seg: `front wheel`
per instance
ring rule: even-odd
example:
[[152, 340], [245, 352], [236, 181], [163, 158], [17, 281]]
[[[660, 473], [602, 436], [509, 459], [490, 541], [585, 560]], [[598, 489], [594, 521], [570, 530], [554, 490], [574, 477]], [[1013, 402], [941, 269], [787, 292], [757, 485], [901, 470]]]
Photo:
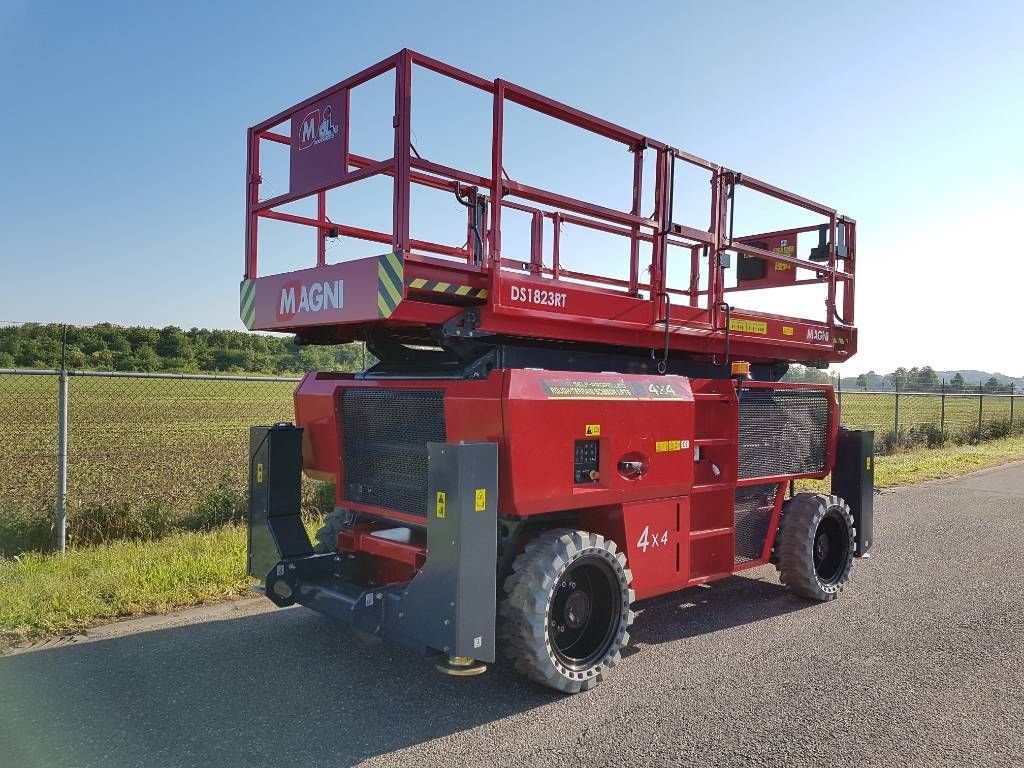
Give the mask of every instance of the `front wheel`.
[[812, 600], [827, 601], [835, 599], [848, 581], [855, 551], [855, 530], [852, 516], [846, 503], [840, 497], [821, 494], [802, 493], [796, 495], [784, 504], [775, 550], [776, 566], [780, 574], [780, 580], [798, 594]]
[[620, 649], [628, 643], [628, 628], [634, 616], [630, 609], [634, 596], [629, 586], [633, 577], [626, 567], [625, 555], [617, 551], [616, 544], [600, 535], [578, 530], [560, 529], [543, 533], [530, 543], [513, 563], [513, 571], [504, 584], [507, 596], [499, 610], [501, 621], [500, 639], [517, 670], [539, 683], [566, 693], [575, 693], [593, 688], [620, 658]]

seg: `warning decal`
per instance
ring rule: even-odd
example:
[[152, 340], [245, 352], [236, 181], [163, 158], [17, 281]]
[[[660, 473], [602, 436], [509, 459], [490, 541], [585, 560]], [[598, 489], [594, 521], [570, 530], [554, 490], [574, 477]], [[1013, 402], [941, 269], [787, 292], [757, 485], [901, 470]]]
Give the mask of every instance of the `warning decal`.
[[757, 321], [734, 318], [730, 318], [729, 327], [731, 331], [747, 333], [763, 334], [767, 334], [767, 323], [762, 321]]
[[445, 518], [446, 512], [446, 492], [442, 491], [436, 491], [436, 517], [441, 519]]
[[[662, 381], [621, 381], [571, 379], [557, 380], [541, 379], [540, 383], [550, 399], [682, 399], [683, 397], [672, 384]], [[588, 429], [593, 426], [597, 427], [598, 431], [590, 434], [599, 435], [600, 425], [587, 425]]]
[[674, 452], [684, 450], [689, 448], [690, 444], [689, 440], [669, 440], [665, 441], [656, 441], [656, 452], [660, 453], [667, 452]]
[[541, 379], [541, 383], [550, 398], [605, 399], [634, 399], [636, 396], [628, 384], [622, 381], [559, 380], [555, 381]]

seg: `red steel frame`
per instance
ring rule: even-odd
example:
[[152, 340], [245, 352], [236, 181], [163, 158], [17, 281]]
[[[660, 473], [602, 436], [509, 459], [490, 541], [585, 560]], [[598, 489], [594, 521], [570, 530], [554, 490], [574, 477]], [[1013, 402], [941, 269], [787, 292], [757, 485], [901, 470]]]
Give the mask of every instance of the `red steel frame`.
[[[258, 230], [260, 218], [275, 219], [316, 229], [316, 267], [326, 267], [326, 237], [342, 236], [380, 244], [403, 256], [406, 278], [422, 278], [486, 289], [479, 328], [494, 333], [637, 347], [663, 347], [667, 324], [669, 349], [707, 356], [721, 355], [729, 334], [733, 355], [752, 360], [843, 361], [856, 352], [854, 308], [856, 222], [823, 205], [693, 155], [501, 79], [490, 81], [406, 48], [355, 75], [249, 129], [248, 152], [245, 279], [254, 281], [258, 276]], [[276, 210], [311, 194], [285, 194], [261, 201], [260, 149], [263, 141], [291, 145], [291, 137], [279, 130], [297, 111], [339, 93], [347, 106], [351, 90], [390, 71], [395, 73], [394, 154], [380, 160], [350, 153], [348, 109], [340, 125], [344, 172], [339, 182], [311, 193], [317, 197], [317, 219]], [[509, 179], [503, 168], [504, 108], [510, 102], [622, 144], [634, 154], [631, 210], [622, 212]], [[413, 71], [418, 66], [493, 96], [490, 177], [485, 177], [432, 162], [416, 153], [410, 142]], [[826, 284], [824, 321], [730, 308], [732, 323], [727, 323], [726, 294], [747, 289], [742, 285], [726, 287], [721, 263], [729, 251], [811, 271], [814, 277], [797, 279], [795, 285]], [[817, 262], [763, 250], [745, 243], [762, 235], [730, 236], [729, 192], [740, 186], [823, 217], [829, 230], [827, 261]], [[483, 264], [474, 264], [470, 246], [456, 247], [410, 237], [410, 191], [413, 184], [454, 192], [457, 184], [488, 200]], [[379, 175], [393, 176], [393, 230], [389, 233], [355, 227], [328, 219], [325, 191]], [[565, 223], [620, 236], [628, 242], [629, 280], [565, 269], [560, 263], [560, 225]], [[709, 223], [707, 229], [684, 225], [671, 220], [675, 161], [706, 170], [711, 178]], [[461, 309], [406, 290], [394, 315], [366, 321], [387, 325], [441, 325]], [[507, 258], [502, 251], [502, 210], [524, 211], [534, 217], [530, 258]], [[518, 305], [511, 300], [511, 288], [556, 290], [570, 297], [561, 309]], [[691, 271], [687, 289], [668, 287], [669, 248], [682, 248], [689, 256], [679, 262]], [[654, 209], [650, 217], [642, 214], [644, 153], [655, 152]], [[543, 222], [551, 223], [552, 259], [549, 267], [543, 260]], [[337, 341], [360, 338], [359, 324], [334, 327]], [[649, 279], [641, 280], [640, 249], [650, 243]], [[848, 249], [842, 259], [835, 246], [840, 227]], [[700, 266], [706, 258], [707, 289], [700, 289]], [[811, 225], [780, 231], [792, 235], [819, 229]]]

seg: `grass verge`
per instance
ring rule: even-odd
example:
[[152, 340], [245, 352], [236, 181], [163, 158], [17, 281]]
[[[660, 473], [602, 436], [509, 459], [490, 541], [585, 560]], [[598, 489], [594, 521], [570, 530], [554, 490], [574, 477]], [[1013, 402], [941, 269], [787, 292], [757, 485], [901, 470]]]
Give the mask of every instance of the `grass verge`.
[[[70, 551], [64, 555], [28, 553], [15, 559], [0, 559], [0, 646], [73, 631], [122, 616], [163, 612], [247, 593], [250, 581], [245, 572], [245, 529], [239, 525], [228, 525], [203, 533], [178, 532], [154, 541], [123, 541]], [[876, 458], [876, 483], [881, 488], [964, 474], [1024, 458], [1024, 437], [1013, 437], [976, 445], [953, 446], [938, 450], [917, 450]], [[802, 488], [828, 488], [825, 481], [801, 484]]]
[[[1014, 436], [973, 445], [948, 445], [940, 449], [917, 449], [889, 455], [875, 457], [875, 486], [881, 488], [907, 485], [924, 481], [959, 476], [983, 469], [1024, 459], [1024, 436]], [[826, 479], [818, 481], [798, 481], [799, 490], [828, 490], [830, 482]]]
[[205, 533], [179, 532], [155, 541], [122, 541], [56, 554], [26, 553], [15, 559], [0, 560], [0, 647], [44, 636], [79, 630], [102, 621], [128, 615], [163, 612], [244, 594], [252, 581], [245, 574], [246, 540], [245, 529], [239, 525], [228, 525]]

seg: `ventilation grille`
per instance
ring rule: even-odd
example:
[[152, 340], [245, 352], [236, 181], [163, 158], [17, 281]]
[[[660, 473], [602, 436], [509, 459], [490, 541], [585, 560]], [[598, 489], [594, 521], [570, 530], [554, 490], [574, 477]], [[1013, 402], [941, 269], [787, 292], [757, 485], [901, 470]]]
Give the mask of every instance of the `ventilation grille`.
[[743, 390], [740, 400], [739, 457], [738, 477], [745, 478], [808, 474], [824, 471], [825, 465], [830, 412], [828, 391], [815, 389], [779, 390], [757, 388]]
[[446, 438], [443, 397], [443, 391], [371, 388], [343, 389], [340, 403], [343, 432], [343, 455], [346, 496], [349, 500], [418, 515], [427, 515], [427, 483], [428, 469], [427, 442], [444, 442]]
[[735, 563], [740, 564], [761, 559], [776, 498], [777, 486], [772, 484], [736, 488], [734, 521], [735, 529]]

